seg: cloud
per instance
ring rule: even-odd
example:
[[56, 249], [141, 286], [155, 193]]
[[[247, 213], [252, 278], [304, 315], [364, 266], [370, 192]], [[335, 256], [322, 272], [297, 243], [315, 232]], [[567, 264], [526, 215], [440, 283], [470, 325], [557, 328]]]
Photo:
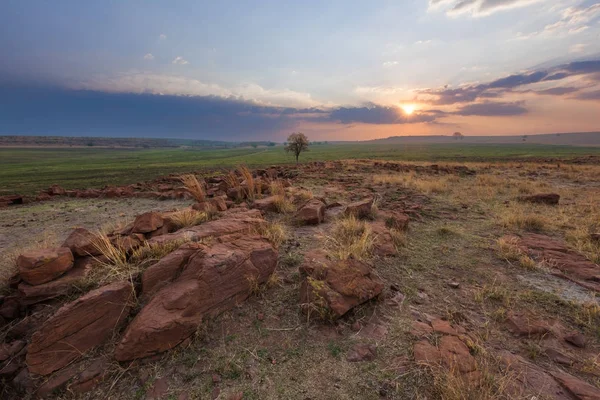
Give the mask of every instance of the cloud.
[[466, 105], [461, 107], [455, 112], [452, 114], [464, 116], [515, 116], [525, 114], [529, 111], [523, 106], [525, 102], [487, 102]]
[[[600, 76], [600, 60], [590, 60], [586, 61], [577, 61], [551, 68], [546, 70], [532, 71], [528, 71], [518, 74], [514, 74], [485, 83], [466, 85], [460, 86], [456, 88], [448, 87], [433, 89], [422, 89], [417, 91], [420, 101], [438, 105], [448, 105], [473, 102], [479, 99], [502, 97], [503, 94], [512, 92], [515, 89], [524, 86], [545, 82], [559, 81], [568, 78], [581, 75], [586, 75], [590, 77]], [[556, 92], [558, 89], [551, 89]]]
[[167, 35], [165, 34], [160, 34], [159, 37], [160, 40], [165, 40], [167, 37]]
[[543, 0], [429, 0], [428, 12], [434, 12], [444, 10], [448, 16], [457, 16], [465, 14], [474, 17], [482, 17], [491, 15], [497, 12], [517, 8], [525, 7], [535, 3], [541, 2]]
[[571, 93], [573, 93], [579, 90], [578, 88], [572, 87], [554, 87], [556, 88], [552, 88], [543, 90], [535, 91], [536, 94], [545, 95], [552, 95], [559, 96]]
[[416, 45], [424, 45], [431, 44], [432, 42], [432, 40], [419, 40], [414, 43]]
[[399, 64], [399, 62], [397, 61], [387, 61], [382, 63], [382, 66], [386, 68], [392, 67]]
[[177, 56], [172, 62], [172, 64], [185, 65], [190, 63], [182, 57], [181, 56]]
[[399, 107], [393, 106], [384, 106], [371, 103], [362, 107], [342, 107], [332, 110], [329, 115], [329, 119], [333, 121], [337, 121], [344, 124], [356, 123], [375, 124], [403, 124], [414, 123], [433, 122], [436, 118], [435, 114], [428, 112], [416, 112], [409, 116], [404, 113]]
[[600, 3], [597, 3], [585, 8], [579, 7], [570, 7], [563, 9], [560, 13], [560, 19], [554, 23], [546, 25], [542, 30], [529, 33], [530, 34], [519, 34], [517, 39], [529, 39], [539, 37], [552, 37], [572, 35], [578, 34], [588, 29], [591, 23], [600, 16]]
[[308, 93], [292, 91], [288, 89], [266, 89], [254, 83], [249, 83], [230, 88], [226, 88], [216, 84], [206, 83], [196, 79], [178, 75], [167, 75], [142, 72], [131, 72], [108, 76], [98, 76], [83, 82], [78, 82], [71, 85], [71, 89], [83, 89], [96, 91], [142, 93], [169, 95], [214, 96], [240, 98], [262, 104], [267, 105], [299, 107], [313, 107], [319, 104]]
[[600, 101], [600, 90], [596, 90], [594, 91], [580, 92], [580, 93], [573, 97], [574, 98], [580, 100], [587, 100]]
[[154, 60], [155, 57], [150, 53], [146, 53], [148, 54], [145, 54], [143, 58], [146, 60]]

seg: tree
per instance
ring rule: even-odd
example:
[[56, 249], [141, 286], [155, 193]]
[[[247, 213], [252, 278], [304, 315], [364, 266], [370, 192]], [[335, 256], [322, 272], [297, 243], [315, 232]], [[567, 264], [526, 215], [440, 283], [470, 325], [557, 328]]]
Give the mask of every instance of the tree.
[[297, 133], [293, 133], [288, 137], [287, 142], [285, 149], [286, 152], [292, 152], [295, 156], [297, 164], [299, 156], [303, 151], [307, 151], [310, 143], [308, 139], [305, 134], [298, 132]]
[[464, 136], [463, 135], [462, 133], [458, 132], [454, 132], [453, 135], [454, 138], [458, 140], [459, 139], [461, 139], [462, 140]]

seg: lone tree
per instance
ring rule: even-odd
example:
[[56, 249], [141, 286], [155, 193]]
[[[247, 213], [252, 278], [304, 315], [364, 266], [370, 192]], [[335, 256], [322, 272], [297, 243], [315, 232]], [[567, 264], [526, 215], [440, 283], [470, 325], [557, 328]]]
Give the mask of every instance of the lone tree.
[[286, 152], [292, 152], [295, 156], [297, 164], [299, 156], [303, 151], [307, 151], [310, 143], [308, 139], [305, 134], [298, 132], [297, 133], [293, 133], [288, 137], [287, 142], [285, 149]]
[[454, 131], [453, 136], [456, 140], [461, 139], [461, 141], [464, 137], [465, 136], [461, 133], [459, 132], [455, 132]]

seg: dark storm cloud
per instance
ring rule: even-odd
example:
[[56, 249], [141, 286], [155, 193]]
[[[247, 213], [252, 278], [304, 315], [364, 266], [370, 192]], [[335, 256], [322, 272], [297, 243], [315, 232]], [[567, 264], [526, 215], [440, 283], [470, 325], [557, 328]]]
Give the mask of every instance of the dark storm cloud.
[[485, 102], [481, 103], [476, 103], [460, 107], [454, 114], [464, 116], [513, 116], [525, 114], [529, 111], [524, 106], [523, 102]]
[[46, 134], [80, 136], [103, 136], [188, 137], [224, 140], [245, 140], [258, 137], [270, 137], [283, 130], [292, 130], [299, 122], [308, 121], [347, 124], [355, 123], [374, 124], [401, 124], [431, 122], [441, 114], [433, 112], [415, 113], [407, 118], [399, 108], [369, 104], [361, 107], [319, 108], [302, 108], [266, 106], [232, 97], [228, 98], [213, 96], [185, 96], [104, 92], [84, 90], [71, 90], [53, 87], [0, 85], [0, 134]]
[[[434, 97], [425, 101], [431, 104], [444, 105], [448, 105], [466, 103], [470, 103], [482, 98], [496, 98], [501, 97], [504, 93], [508, 93], [519, 87], [542, 82], [553, 81], [559, 81], [569, 77], [585, 75], [592, 79], [600, 76], [600, 60], [593, 60], [589, 61], [580, 61], [570, 63], [542, 71], [531, 71], [520, 74], [515, 74], [486, 83], [472, 85], [468, 85], [456, 88], [425, 89], [417, 93]], [[541, 93], [544, 94], [553, 94], [558, 95], [559, 88], [548, 89], [556, 93]], [[574, 92], [568, 89], [563, 94]]]

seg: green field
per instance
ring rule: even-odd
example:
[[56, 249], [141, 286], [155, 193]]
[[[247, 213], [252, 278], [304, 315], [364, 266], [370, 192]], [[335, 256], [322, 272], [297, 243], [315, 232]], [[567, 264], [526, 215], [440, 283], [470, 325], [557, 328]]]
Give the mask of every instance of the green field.
[[[95, 148], [63, 148], [59, 149], [39, 148], [0, 148], [0, 194], [32, 194], [53, 184], [57, 184], [69, 189], [97, 187], [135, 183], [171, 173], [179, 173], [189, 171], [216, 170], [242, 164], [258, 166], [293, 163], [293, 156], [285, 153], [282, 147], [220, 149], [216, 150], [180, 149], [117, 149]], [[590, 155], [600, 156], [600, 148], [525, 144], [494, 145], [490, 144], [439, 144], [417, 145], [382, 144], [332, 144], [312, 146], [309, 152], [301, 154], [301, 162], [362, 158], [413, 161], [492, 161], [521, 160], [541, 158], [569, 158]]]

